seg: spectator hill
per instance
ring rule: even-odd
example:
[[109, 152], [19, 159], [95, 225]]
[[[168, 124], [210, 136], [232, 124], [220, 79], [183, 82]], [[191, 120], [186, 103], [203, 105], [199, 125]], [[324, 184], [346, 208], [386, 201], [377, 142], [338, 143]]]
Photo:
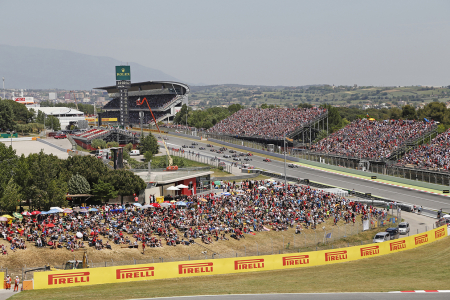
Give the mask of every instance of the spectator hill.
[[360, 160], [362, 159], [370, 161], [385, 161], [397, 158], [418, 146], [418, 144], [437, 132], [437, 123], [433, 121], [427, 122], [423, 121], [401, 120], [372, 121], [367, 119], [361, 119], [353, 122], [344, 128], [319, 141], [311, 147], [310, 151], [331, 156], [338, 156]]
[[[137, 99], [147, 98], [149, 104], [157, 121], [167, 120], [171, 121], [177, 112], [181, 110], [182, 104], [187, 104], [188, 100], [189, 88], [186, 84], [166, 81], [148, 81], [146, 82], [132, 83], [128, 91], [129, 119], [131, 124], [140, 125], [139, 111], [144, 113], [143, 124], [153, 123], [153, 119], [147, 105], [136, 105]], [[117, 121], [120, 121], [120, 97], [118, 89], [114, 86], [95, 88], [102, 90], [106, 90], [112, 99], [101, 109], [105, 112], [99, 114], [99, 121], [103, 118], [117, 118]]]
[[304, 141], [309, 139], [313, 140], [319, 132], [319, 125], [322, 120], [322, 128], [325, 128], [325, 119], [327, 119], [328, 113], [327, 109], [323, 108], [250, 108], [240, 110], [229, 117], [221, 121], [207, 131], [213, 134], [233, 136], [233, 137], [258, 141], [263, 141], [264, 143], [271, 142], [275, 144], [280, 144], [284, 137], [295, 140], [300, 138]]

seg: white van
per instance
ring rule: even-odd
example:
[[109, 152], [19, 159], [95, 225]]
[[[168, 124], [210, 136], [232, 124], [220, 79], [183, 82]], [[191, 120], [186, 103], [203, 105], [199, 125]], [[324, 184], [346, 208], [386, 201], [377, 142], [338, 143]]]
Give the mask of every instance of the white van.
[[111, 150], [109, 149], [98, 149], [96, 152], [96, 157], [100, 159], [111, 159]]
[[131, 150], [130, 155], [131, 156], [136, 156], [140, 155], [140, 150]]

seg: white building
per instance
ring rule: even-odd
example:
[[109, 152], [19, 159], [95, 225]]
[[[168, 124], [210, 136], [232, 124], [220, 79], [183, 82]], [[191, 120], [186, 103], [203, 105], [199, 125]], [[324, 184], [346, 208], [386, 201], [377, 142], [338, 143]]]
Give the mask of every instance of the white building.
[[84, 113], [78, 110], [72, 108], [62, 107], [38, 107], [37, 110], [43, 112], [46, 116], [50, 116], [51, 115], [56, 117], [60, 120], [61, 129], [65, 129], [69, 124], [70, 126], [70, 122], [77, 122], [81, 120], [85, 120], [85, 118]]

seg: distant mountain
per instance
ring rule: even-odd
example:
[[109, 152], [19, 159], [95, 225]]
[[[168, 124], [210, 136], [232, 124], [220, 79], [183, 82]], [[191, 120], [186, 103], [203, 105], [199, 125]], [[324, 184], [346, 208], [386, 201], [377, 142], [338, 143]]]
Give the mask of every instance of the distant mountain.
[[[5, 88], [42, 89], [74, 89], [87, 90], [97, 87], [115, 85], [115, 66], [123, 63], [113, 58], [88, 55], [70, 51], [17, 46], [0, 45], [0, 77], [5, 77]], [[179, 80], [159, 70], [146, 67], [136, 63], [129, 63], [131, 67], [131, 78], [132, 82], [148, 81], [155, 80], [179, 81]]]

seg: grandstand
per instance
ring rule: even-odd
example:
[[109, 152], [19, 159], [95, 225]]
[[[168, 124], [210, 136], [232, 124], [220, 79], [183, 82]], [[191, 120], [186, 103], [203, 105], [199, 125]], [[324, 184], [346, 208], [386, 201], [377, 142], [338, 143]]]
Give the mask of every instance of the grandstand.
[[436, 133], [437, 127], [437, 123], [432, 121], [431, 122], [407, 120], [396, 120], [374, 121], [365, 119], [355, 121], [338, 131], [312, 145], [309, 151], [313, 154], [319, 154], [325, 156], [336, 157], [340, 157], [357, 160], [365, 160], [373, 162], [383, 162], [392, 161], [397, 159], [409, 151], [415, 148]]
[[429, 144], [424, 144], [414, 149], [406, 154], [398, 161], [398, 165], [410, 167], [418, 167], [423, 168], [443, 170], [447, 171], [450, 167], [450, 129], [435, 137]]
[[327, 130], [325, 123], [328, 117], [328, 111], [324, 108], [276, 108], [270, 109], [251, 108], [240, 110], [229, 117], [221, 121], [207, 131], [209, 135], [231, 136], [235, 138], [250, 140], [263, 143], [271, 143], [281, 145], [284, 137], [294, 141], [294, 145], [301, 141], [304, 144], [314, 139], [320, 131], [320, 126], [323, 130]]
[[100, 139], [106, 142], [118, 142], [120, 146], [123, 146], [130, 143], [136, 146], [140, 141], [140, 137], [139, 133], [131, 132], [123, 129], [115, 128], [107, 128], [99, 127], [97, 128], [92, 128], [84, 132], [73, 134], [71, 136], [77, 145], [78, 145], [85, 149], [92, 150], [96, 150], [91, 145], [92, 141], [96, 139]]
[[[152, 117], [146, 105], [136, 106], [137, 99], [147, 98], [149, 104], [158, 122], [164, 120], [171, 121], [176, 113], [181, 109], [182, 104], [187, 104], [188, 100], [188, 95], [190, 90], [188, 86], [181, 83], [161, 81], [159, 82], [151, 81], [146, 82], [132, 83], [128, 91], [128, 95], [129, 115], [130, 125], [136, 125], [140, 124], [139, 112], [144, 112], [143, 124], [147, 124], [153, 122]], [[99, 114], [99, 121], [103, 118], [117, 118], [117, 122], [111, 124], [117, 124], [120, 120], [120, 105], [119, 90], [114, 86], [95, 88], [101, 90], [107, 90], [109, 97], [114, 98], [106, 104], [102, 109], [103, 113]]]

